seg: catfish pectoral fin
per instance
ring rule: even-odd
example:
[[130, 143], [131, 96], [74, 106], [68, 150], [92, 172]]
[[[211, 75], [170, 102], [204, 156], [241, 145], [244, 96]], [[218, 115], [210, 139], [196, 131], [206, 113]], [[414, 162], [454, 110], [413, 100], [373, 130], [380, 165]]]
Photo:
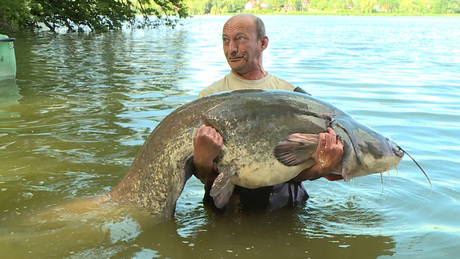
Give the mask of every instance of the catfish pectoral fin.
[[232, 177], [237, 173], [235, 172], [226, 173], [228, 172], [221, 172], [216, 178], [213, 183], [212, 187], [210, 191], [210, 196], [213, 197], [214, 203], [216, 207], [220, 209], [224, 207], [228, 202], [233, 192], [234, 186], [230, 181]]
[[287, 166], [294, 166], [302, 164], [310, 159], [314, 159], [315, 152], [318, 144], [319, 138], [318, 134], [295, 133], [290, 135], [284, 140], [279, 142], [275, 148], [274, 154], [278, 161]]
[[217, 195], [213, 197], [214, 203], [217, 208], [221, 209], [227, 204], [229, 200], [232, 195], [235, 185], [229, 183], [225, 189], [221, 192], [217, 194]]

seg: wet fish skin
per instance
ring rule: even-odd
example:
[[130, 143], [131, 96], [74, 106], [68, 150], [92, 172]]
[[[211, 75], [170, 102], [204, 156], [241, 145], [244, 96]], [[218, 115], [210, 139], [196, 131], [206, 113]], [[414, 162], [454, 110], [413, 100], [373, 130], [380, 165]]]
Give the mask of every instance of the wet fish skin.
[[290, 180], [305, 168], [311, 167], [314, 163], [314, 159], [310, 159], [298, 165], [288, 166], [278, 161], [274, 155], [274, 149], [278, 143], [294, 133], [317, 134], [326, 131], [329, 125], [334, 129], [344, 145], [343, 171], [337, 173], [347, 180], [353, 177], [380, 172], [395, 166], [402, 159], [395, 152], [397, 145], [378, 133], [356, 122], [349, 115], [329, 104], [304, 94], [275, 90], [247, 90], [221, 93], [201, 98], [180, 107], [162, 120], [149, 136], [122, 181], [110, 191], [109, 195], [117, 202], [136, 204], [147, 208], [151, 213], [167, 220], [173, 217], [176, 203], [188, 178], [192, 175], [194, 169], [192, 161], [193, 149], [193, 137], [201, 124], [212, 126], [221, 134], [224, 140], [224, 147], [217, 160], [219, 171], [235, 174], [231, 179], [232, 183], [248, 188], [255, 188], [273, 185]]

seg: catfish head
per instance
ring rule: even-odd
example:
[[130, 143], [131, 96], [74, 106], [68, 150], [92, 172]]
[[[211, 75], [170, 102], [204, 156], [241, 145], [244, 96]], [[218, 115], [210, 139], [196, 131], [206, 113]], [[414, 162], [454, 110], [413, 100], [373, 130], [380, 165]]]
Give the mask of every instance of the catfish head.
[[399, 163], [404, 155], [404, 151], [392, 140], [371, 129], [366, 126], [359, 123], [350, 117], [346, 116], [333, 120], [331, 125], [343, 143], [344, 153], [342, 161], [342, 170], [341, 175], [333, 175], [325, 178], [337, 180], [343, 178], [346, 182], [352, 178], [371, 174], [384, 172], [396, 167]]

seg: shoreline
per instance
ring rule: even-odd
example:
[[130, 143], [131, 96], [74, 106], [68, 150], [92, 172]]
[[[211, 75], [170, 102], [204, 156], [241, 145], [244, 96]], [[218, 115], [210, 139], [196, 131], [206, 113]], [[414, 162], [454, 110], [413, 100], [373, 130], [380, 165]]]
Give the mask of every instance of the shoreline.
[[187, 18], [192, 18], [196, 16], [202, 17], [205, 16], [231, 16], [242, 13], [248, 13], [259, 16], [310, 16], [308, 15], [315, 16], [376, 16], [383, 17], [381, 16], [396, 17], [455, 17], [460, 18], [460, 14], [433, 14], [429, 13], [425, 14], [419, 13], [367, 13], [347, 12], [325, 11], [310, 11], [306, 12], [291, 12], [287, 13], [283, 12], [246, 12], [232, 13], [210, 14], [191, 15]]

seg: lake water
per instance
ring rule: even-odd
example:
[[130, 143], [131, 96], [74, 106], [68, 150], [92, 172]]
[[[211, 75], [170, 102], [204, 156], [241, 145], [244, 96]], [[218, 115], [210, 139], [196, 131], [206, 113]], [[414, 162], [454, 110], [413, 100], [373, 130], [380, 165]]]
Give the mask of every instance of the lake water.
[[[221, 49], [221, 28], [228, 17], [198, 17], [187, 20], [177, 29], [139, 30], [97, 34], [14, 34], [18, 70], [17, 81], [0, 81], [0, 248], [4, 258], [369, 258], [457, 258], [460, 252], [460, 64], [460, 18], [404, 17], [384, 17], [264, 16], [270, 43], [264, 55], [265, 69], [349, 113], [356, 119], [395, 140], [422, 165], [432, 182], [432, 188], [418, 167], [406, 156], [398, 167], [389, 174], [365, 176], [348, 182], [330, 182], [324, 179], [303, 182], [311, 197], [303, 207], [259, 215], [217, 216], [205, 210], [202, 203], [203, 187], [194, 177], [189, 180], [178, 202], [175, 220], [155, 225], [141, 211], [85, 208], [81, 198], [104, 193], [120, 181], [146, 138], [159, 121], [176, 108], [195, 99], [200, 90], [227, 74], [229, 69]], [[77, 204], [75, 211], [61, 212], [67, 204]]]

